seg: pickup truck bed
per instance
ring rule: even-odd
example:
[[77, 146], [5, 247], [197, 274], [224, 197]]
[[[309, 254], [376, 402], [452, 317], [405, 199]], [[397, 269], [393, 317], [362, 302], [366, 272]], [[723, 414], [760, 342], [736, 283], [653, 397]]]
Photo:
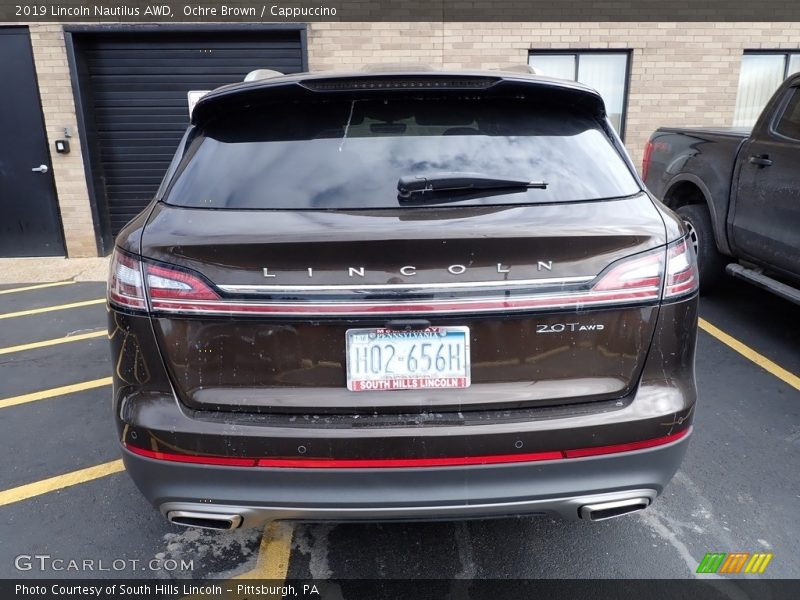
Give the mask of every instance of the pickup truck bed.
[[654, 132], [646, 148], [642, 174], [650, 191], [684, 219], [694, 239], [700, 265], [701, 287], [705, 292], [713, 288], [725, 272], [747, 280], [800, 304], [800, 74], [793, 75], [777, 90], [752, 129], [739, 127], [682, 128], [664, 127]]
[[657, 132], [666, 133], [677, 133], [703, 136], [703, 135], [731, 137], [744, 139], [751, 136], [752, 128], [748, 127], [724, 127], [702, 128], [697, 127], [693, 128], [684, 128], [662, 127], [657, 130]]

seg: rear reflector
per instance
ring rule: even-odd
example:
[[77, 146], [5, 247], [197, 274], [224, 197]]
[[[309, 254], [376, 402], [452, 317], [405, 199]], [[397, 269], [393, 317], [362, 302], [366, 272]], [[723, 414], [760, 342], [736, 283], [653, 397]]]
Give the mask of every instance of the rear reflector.
[[128, 445], [124, 446], [133, 453], [138, 455], [157, 460], [197, 464], [244, 467], [251, 467], [257, 465], [257, 459], [211, 456], [188, 455], [162, 452], [144, 449]]
[[657, 438], [621, 444], [603, 446], [569, 450], [564, 451], [565, 458], [580, 458], [584, 457], [626, 452], [650, 448], [671, 443], [686, 436], [690, 432], [691, 427], [678, 432]]
[[693, 428], [689, 427], [680, 431], [657, 438], [613, 445], [576, 449], [513, 454], [425, 458], [338, 459], [316, 458], [255, 458], [208, 456], [167, 453], [140, 448], [125, 443], [125, 447], [134, 454], [157, 460], [223, 466], [285, 468], [407, 468], [520, 463], [579, 458], [627, 452], [651, 448], [675, 442], [687, 436]]

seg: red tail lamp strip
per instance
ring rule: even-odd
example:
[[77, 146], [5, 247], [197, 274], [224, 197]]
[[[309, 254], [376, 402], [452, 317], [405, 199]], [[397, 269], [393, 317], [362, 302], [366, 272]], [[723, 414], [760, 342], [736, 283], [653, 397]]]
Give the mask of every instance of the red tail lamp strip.
[[665, 258], [663, 249], [657, 249], [619, 261], [589, 289], [530, 295], [451, 299], [338, 302], [256, 301], [232, 300], [221, 297], [211, 283], [206, 282], [200, 274], [168, 265], [141, 261], [118, 250], [114, 254], [109, 300], [124, 308], [147, 309], [145, 293], [149, 294], [150, 308], [156, 312], [191, 315], [346, 316], [393, 314], [436, 314], [505, 312], [649, 302], [660, 300]]
[[207, 313], [260, 314], [287, 315], [336, 314], [356, 315], [363, 314], [424, 313], [481, 312], [576, 306], [599, 305], [611, 303], [657, 300], [660, 292], [658, 288], [613, 292], [599, 292], [551, 297], [507, 298], [464, 301], [439, 301], [417, 302], [373, 303], [366, 302], [333, 304], [271, 304], [267, 303], [251, 304], [240, 302], [188, 302], [152, 300], [154, 310], [202, 314]]
[[189, 455], [160, 452], [140, 448], [126, 444], [126, 448], [134, 454], [158, 460], [198, 464], [245, 467], [297, 468], [395, 468], [457, 466], [519, 463], [578, 458], [626, 452], [650, 448], [671, 443], [687, 436], [692, 431], [690, 427], [678, 432], [657, 438], [621, 444], [568, 450], [559, 450], [531, 453], [454, 457], [424, 458], [337, 459], [309, 458], [240, 458], [213, 456]]

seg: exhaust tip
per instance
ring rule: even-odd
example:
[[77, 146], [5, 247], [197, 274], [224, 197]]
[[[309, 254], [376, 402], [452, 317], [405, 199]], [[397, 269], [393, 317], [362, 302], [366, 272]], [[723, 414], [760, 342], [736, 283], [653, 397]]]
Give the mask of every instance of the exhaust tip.
[[609, 502], [585, 505], [581, 507], [579, 513], [581, 518], [586, 520], [597, 521], [605, 520], [640, 511], [648, 507], [650, 503], [650, 499], [645, 497], [632, 498]]
[[182, 526], [213, 530], [230, 530], [238, 528], [242, 523], [243, 520], [241, 515], [183, 511], [172, 511], [167, 514], [167, 518], [169, 522]]

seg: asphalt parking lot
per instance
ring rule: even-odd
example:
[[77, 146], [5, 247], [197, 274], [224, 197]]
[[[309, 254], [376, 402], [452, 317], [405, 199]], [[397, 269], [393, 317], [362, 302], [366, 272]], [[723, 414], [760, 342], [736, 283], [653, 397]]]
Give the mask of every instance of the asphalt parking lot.
[[[142, 498], [122, 469], [110, 411], [110, 361], [105, 333], [104, 285], [97, 282], [18, 290], [24, 284], [0, 286], [0, 438], [5, 455], [0, 477], [0, 577], [230, 577], [243, 574], [271, 578], [548, 578], [690, 578], [706, 552], [769, 552], [775, 555], [762, 577], [800, 578], [800, 481], [800, 308], [740, 282], [730, 281], [719, 294], [702, 300], [697, 369], [700, 398], [692, 442], [681, 470], [657, 504], [643, 513], [600, 523], [570, 522], [531, 518], [435, 523], [356, 524], [276, 524], [267, 529], [223, 533], [188, 530], [170, 525]], [[93, 569], [63, 572], [28, 564], [20, 555], [48, 555], [55, 560], [96, 560]]]

